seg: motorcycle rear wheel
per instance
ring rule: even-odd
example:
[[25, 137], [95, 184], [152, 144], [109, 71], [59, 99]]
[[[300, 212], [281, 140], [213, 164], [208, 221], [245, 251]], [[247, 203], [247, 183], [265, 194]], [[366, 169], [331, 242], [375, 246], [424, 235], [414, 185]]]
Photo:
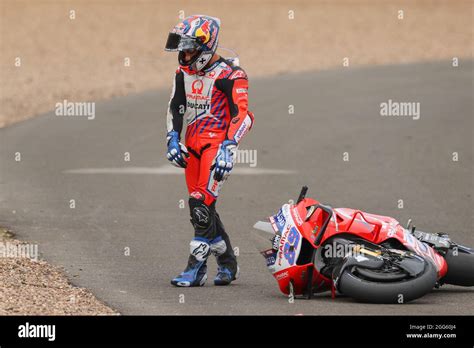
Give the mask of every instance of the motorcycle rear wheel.
[[457, 254], [451, 249], [446, 253], [445, 259], [448, 265], [448, 270], [446, 275], [441, 280], [442, 283], [467, 287], [474, 286], [474, 254], [465, 253], [459, 250]]
[[398, 304], [410, 302], [430, 292], [435, 286], [437, 279], [437, 272], [435, 267], [430, 261], [425, 261], [424, 271], [420, 275], [415, 278], [401, 278], [397, 271], [392, 275], [388, 274], [384, 277], [382, 271], [378, 274], [372, 270], [367, 270], [359, 271], [356, 266], [348, 267], [342, 274], [338, 283], [338, 290], [343, 294], [353, 298], [361, 302], [373, 303]]

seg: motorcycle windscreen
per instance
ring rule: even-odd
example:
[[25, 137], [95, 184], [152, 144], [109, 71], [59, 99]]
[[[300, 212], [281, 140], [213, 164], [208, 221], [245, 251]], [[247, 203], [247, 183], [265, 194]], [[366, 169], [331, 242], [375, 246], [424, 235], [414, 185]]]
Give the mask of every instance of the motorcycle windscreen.
[[259, 221], [254, 226], [254, 228], [251, 234], [252, 241], [257, 250], [264, 258], [266, 262], [267, 267], [271, 273], [274, 273], [274, 265], [276, 261], [276, 251], [272, 248], [275, 236], [275, 232], [272, 227], [271, 223], [267, 222]]

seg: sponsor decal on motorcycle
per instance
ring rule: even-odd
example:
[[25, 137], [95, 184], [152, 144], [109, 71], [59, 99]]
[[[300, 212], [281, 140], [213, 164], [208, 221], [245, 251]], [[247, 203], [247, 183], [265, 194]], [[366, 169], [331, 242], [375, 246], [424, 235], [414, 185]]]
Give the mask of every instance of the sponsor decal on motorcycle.
[[281, 266], [283, 261], [283, 259], [284, 253], [283, 255], [284, 246], [285, 246], [288, 234], [291, 227], [289, 226], [287, 226], [287, 228], [280, 238], [280, 243], [278, 253], [278, 265]]
[[286, 220], [284, 215], [282, 209], [280, 209], [277, 214], [273, 217], [275, 223], [278, 228], [278, 231], [282, 232], [284, 227], [286, 223]]
[[298, 226], [300, 226], [304, 223], [303, 222], [296, 208], [293, 208], [293, 217], [294, 217], [296, 221]]
[[291, 266], [295, 264], [297, 257], [299, 253], [301, 242], [301, 237], [293, 221], [288, 219], [287, 218], [287, 223], [280, 239], [279, 247], [278, 252], [278, 265], [283, 269]]
[[272, 249], [276, 251], [279, 249], [280, 242], [281, 236], [277, 234], [275, 234], [275, 235], [272, 239]]
[[284, 256], [287, 261], [288, 261], [289, 265], [294, 265], [296, 260], [296, 249], [299, 243], [300, 239], [300, 235], [296, 229], [295, 227], [292, 227], [289, 232], [287, 241], [284, 246], [283, 249]]
[[285, 272], [280, 273], [275, 276], [275, 278], [277, 281], [285, 278], [289, 276], [289, 275], [288, 271], [283, 271]]
[[267, 250], [261, 253], [264, 257], [266, 261], [266, 266], [269, 267], [273, 266], [275, 264], [276, 260], [276, 252], [272, 250]]
[[280, 232], [280, 235], [283, 234], [283, 230], [285, 226], [287, 221], [285, 217], [285, 211], [287, 214], [287, 208], [285, 204], [278, 212], [276, 215], [272, 216], [269, 217], [270, 222], [275, 232]]
[[271, 272], [274, 273], [285, 269], [294, 265], [299, 254], [299, 251], [301, 247], [301, 236], [297, 229], [294, 221], [290, 212], [290, 204], [285, 204], [278, 212], [277, 214], [270, 217], [269, 219], [273, 229], [277, 233], [272, 240], [272, 247], [275, 253], [276, 260], [275, 264], [269, 267]]

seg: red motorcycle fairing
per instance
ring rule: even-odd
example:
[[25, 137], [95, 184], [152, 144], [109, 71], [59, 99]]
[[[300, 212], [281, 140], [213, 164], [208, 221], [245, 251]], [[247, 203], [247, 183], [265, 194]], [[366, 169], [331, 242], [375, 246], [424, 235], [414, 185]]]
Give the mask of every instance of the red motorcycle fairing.
[[315, 269], [313, 261], [307, 257], [328, 239], [339, 234], [350, 234], [376, 244], [381, 244], [391, 239], [397, 240], [409, 250], [430, 261], [436, 266], [439, 280], [447, 273], [447, 264], [443, 257], [432, 248], [417, 239], [395, 219], [391, 217], [372, 214], [348, 208], [340, 208], [332, 209], [332, 216], [328, 215], [327, 209], [320, 209], [321, 205], [318, 201], [310, 198], [305, 198], [295, 205], [285, 204], [276, 215], [268, 217], [278, 240], [274, 245], [276, 251], [272, 249], [260, 250], [267, 261], [268, 268], [277, 281], [281, 291], [285, 294], [290, 294], [290, 286], [296, 295], [306, 293], [309, 278], [312, 282], [313, 289], [324, 291], [331, 287], [331, 280], [321, 274]]
[[[445, 259], [432, 248], [425, 243], [418, 240], [394, 218], [387, 216], [372, 214], [349, 208], [333, 208], [334, 215], [330, 220], [321, 242], [339, 233], [347, 233], [356, 235], [375, 244], [381, 244], [392, 238], [397, 240], [409, 250], [429, 260], [435, 265], [438, 272], [438, 278], [442, 278], [447, 273], [448, 267]], [[292, 211], [294, 215], [298, 214], [300, 216], [295, 218], [296, 221], [301, 220], [309, 206], [320, 203], [312, 199], [303, 199]], [[304, 236], [314, 236], [314, 233], [308, 234], [308, 228], [302, 227], [301, 231]]]
[[340, 233], [341, 230], [346, 233], [351, 233], [356, 235], [376, 244], [381, 244], [392, 238], [397, 240], [409, 250], [426, 259], [431, 261], [436, 267], [438, 272], [438, 278], [442, 278], [447, 272], [447, 264], [444, 258], [432, 248], [425, 243], [420, 241], [412, 235], [410, 231], [405, 228], [395, 219], [391, 217], [368, 213], [348, 208], [336, 208], [334, 210], [338, 223], [339, 232], [336, 228], [335, 223], [331, 221], [325, 234], [325, 239], [335, 234]]
[[[290, 294], [290, 287], [293, 287], [293, 293], [298, 294], [305, 293], [308, 282], [308, 277], [312, 278], [312, 284], [320, 284], [321, 286], [317, 288], [326, 291], [331, 281], [319, 273], [313, 266], [312, 260], [308, 258], [314, 249], [304, 237], [298, 227], [302, 227], [302, 221], [300, 217], [296, 215], [296, 223], [290, 210], [294, 208], [289, 204], [285, 204], [276, 215], [269, 217], [271, 225], [278, 239], [277, 243], [274, 243], [274, 249], [261, 250], [261, 253], [267, 261], [267, 266], [270, 271], [278, 283], [281, 291], [286, 295]], [[306, 253], [306, 258], [302, 257], [302, 250]], [[308, 253], [308, 246], [311, 247], [311, 253]]]

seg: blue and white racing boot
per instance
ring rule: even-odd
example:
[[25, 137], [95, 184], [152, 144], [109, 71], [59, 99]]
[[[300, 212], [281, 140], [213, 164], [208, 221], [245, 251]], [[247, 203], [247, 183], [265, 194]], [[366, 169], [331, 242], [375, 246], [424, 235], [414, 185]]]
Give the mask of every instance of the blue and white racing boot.
[[239, 266], [236, 267], [235, 271], [232, 271], [229, 267], [223, 266], [218, 266], [218, 272], [214, 280], [214, 284], [218, 286], [223, 286], [228, 285], [233, 281], [237, 279], [238, 279], [240, 272]]
[[228, 285], [239, 277], [239, 268], [237, 264], [237, 260], [229, 238], [221, 221], [219, 216], [216, 211], [216, 219], [219, 236], [210, 241], [210, 245], [211, 253], [215, 255], [218, 266], [218, 271], [214, 281], [214, 285]]
[[195, 257], [191, 255], [187, 266], [185, 270], [178, 276], [171, 280], [171, 284], [180, 287], [188, 287], [203, 286], [207, 279], [207, 260], [201, 261], [197, 261]]
[[180, 287], [188, 287], [203, 286], [207, 279], [207, 259], [210, 253], [210, 246], [207, 240], [203, 238], [194, 238], [190, 243], [190, 255], [186, 269], [178, 276], [171, 280], [171, 284]]

